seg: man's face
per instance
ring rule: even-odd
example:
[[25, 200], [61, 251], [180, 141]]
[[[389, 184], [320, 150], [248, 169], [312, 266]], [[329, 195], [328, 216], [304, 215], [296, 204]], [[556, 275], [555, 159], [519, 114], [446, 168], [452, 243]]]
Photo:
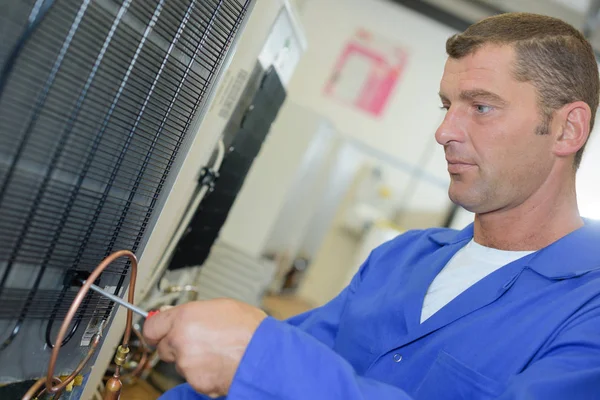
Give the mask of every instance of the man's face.
[[516, 81], [512, 75], [514, 52], [510, 46], [485, 46], [472, 54], [459, 59], [448, 58], [440, 86], [440, 95], [443, 106], [447, 111], [444, 120], [436, 132], [436, 139], [444, 148], [451, 180], [449, 195], [452, 201], [475, 213], [483, 213], [516, 207], [523, 202], [542, 186], [551, 170], [553, 161], [552, 147], [552, 135], [542, 135], [535, 133], [542, 122], [536, 97], [537, 93], [532, 83]]

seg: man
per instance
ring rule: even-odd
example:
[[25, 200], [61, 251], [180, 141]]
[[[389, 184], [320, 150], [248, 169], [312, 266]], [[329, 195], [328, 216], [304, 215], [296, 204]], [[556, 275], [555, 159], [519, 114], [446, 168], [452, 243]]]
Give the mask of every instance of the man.
[[600, 225], [580, 218], [575, 196], [575, 174], [598, 107], [599, 73], [591, 46], [577, 30], [562, 21], [538, 15], [515, 13], [485, 19], [447, 40], [448, 59], [441, 82], [440, 97], [447, 114], [435, 137], [444, 148], [451, 180], [449, 195], [452, 201], [476, 214], [474, 223], [462, 231], [435, 229], [408, 232], [374, 250], [349, 286], [329, 304], [282, 323], [266, 316], [260, 310], [229, 300], [190, 303], [165, 312], [147, 321], [143, 330], [149, 342], [157, 345], [161, 358], [174, 363], [189, 383], [166, 394], [164, 399], [199, 399], [195, 391], [214, 396], [227, 395], [229, 399], [290, 399], [599, 399], [600, 391]]

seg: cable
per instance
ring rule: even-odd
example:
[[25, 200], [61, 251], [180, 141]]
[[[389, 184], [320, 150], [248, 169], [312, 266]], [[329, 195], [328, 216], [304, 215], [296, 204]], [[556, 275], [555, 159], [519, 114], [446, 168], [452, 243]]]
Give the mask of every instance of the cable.
[[[48, 347], [52, 349], [54, 348], [54, 344], [52, 343], [51, 336], [52, 328], [64, 296], [68, 287], [65, 285], [58, 301], [55, 302], [51, 316], [46, 326], [45, 336], [45, 340]], [[80, 316], [78, 317], [63, 341], [62, 340], [61, 346], [66, 345], [74, 335], [79, 327], [82, 319], [81, 315], [85, 312], [89, 303], [89, 300], [86, 300], [83, 306], [83, 310], [80, 310]]]
[[[60, 396], [61, 392], [74, 380], [94, 354], [100, 342], [106, 319], [100, 323], [97, 333], [94, 335], [86, 355], [72, 373], [63, 380], [54, 377], [55, 367], [62, 344], [70, 324], [93, 283], [98, 279], [100, 275], [112, 262], [121, 257], [128, 257], [131, 265], [131, 271], [128, 301], [134, 303], [135, 284], [137, 276], [137, 258], [130, 250], [120, 250], [109, 255], [97, 266], [87, 279], [78, 292], [70, 307], [68, 312], [59, 330], [53, 350], [50, 358], [46, 377], [36, 382], [21, 400], [31, 400], [44, 381], [46, 382], [43, 392]], [[120, 368], [129, 350], [129, 344], [132, 328], [132, 320], [133, 314], [131, 310], [127, 310], [127, 320], [121, 346], [119, 346], [115, 360], [117, 367], [113, 376], [107, 385], [107, 398], [113, 398], [115, 394], [120, 393]]]

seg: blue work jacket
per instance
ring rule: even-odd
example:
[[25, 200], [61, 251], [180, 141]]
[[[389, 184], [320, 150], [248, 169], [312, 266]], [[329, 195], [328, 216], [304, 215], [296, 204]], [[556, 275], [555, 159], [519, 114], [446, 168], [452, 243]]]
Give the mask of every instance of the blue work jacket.
[[[500, 268], [469, 288], [421, 324], [420, 317], [423, 300], [429, 285], [454, 254], [474, 237], [472, 225], [461, 231], [434, 229], [408, 232], [374, 250], [346, 289], [328, 304], [283, 322], [269, 317], [259, 326], [244, 355], [229, 392], [228, 399], [305, 400], [356, 400], [535, 399], [600, 399], [600, 224], [587, 220], [584, 226], [545, 248]], [[166, 393], [161, 399], [202, 399], [188, 385], [182, 385]]]

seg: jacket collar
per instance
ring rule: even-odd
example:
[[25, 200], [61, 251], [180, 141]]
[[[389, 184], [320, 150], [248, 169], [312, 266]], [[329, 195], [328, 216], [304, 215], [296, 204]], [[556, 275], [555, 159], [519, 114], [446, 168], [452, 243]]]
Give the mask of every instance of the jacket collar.
[[[576, 277], [595, 270], [600, 270], [600, 222], [584, 219], [584, 226], [574, 231], [546, 247], [539, 250], [531, 256], [527, 262], [527, 266], [539, 274], [549, 279], [566, 279]], [[461, 231], [448, 229], [438, 230], [429, 235], [431, 240], [442, 246], [450, 245], [473, 239], [473, 222]]]
[[473, 222], [466, 227], [459, 231], [451, 229], [441, 229], [434, 232], [430, 235], [430, 239], [438, 244], [443, 246], [448, 245], [455, 244], [462, 241], [469, 240], [473, 239], [474, 226]]
[[592, 271], [600, 269], [600, 222], [584, 219], [585, 225], [535, 253], [528, 264], [529, 267], [538, 273], [550, 279], [566, 279], [580, 276]]

